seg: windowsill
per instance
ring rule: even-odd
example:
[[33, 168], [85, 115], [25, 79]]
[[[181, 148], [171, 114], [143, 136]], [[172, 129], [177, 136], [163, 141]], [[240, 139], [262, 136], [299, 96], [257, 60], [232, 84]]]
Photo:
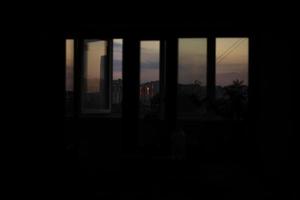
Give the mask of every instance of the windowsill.
[[179, 116], [178, 115], [177, 120], [182, 121], [194, 121], [211, 122], [216, 122], [220, 121], [221, 122], [243, 122], [248, 120], [246, 119], [234, 119], [230, 118], [214, 117], [202, 117], [196, 116], [198, 117], [194, 116]]
[[[215, 118], [211, 118], [191, 116], [179, 116], [177, 119], [177, 121], [186, 122], [208, 123], [213, 122], [221, 122], [238, 123], [242, 123], [247, 121], [247, 119], [235, 119]], [[122, 114], [120, 113], [83, 113], [85, 114], [81, 114], [77, 117], [80, 119], [96, 118], [103, 119], [122, 119]], [[141, 121], [163, 121], [167, 119], [159, 118], [147, 118], [139, 117], [138, 120]], [[73, 115], [69, 114], [71, 115], [66, 115], [65, 114], [64, 119], [68, 119], [67, 120], [76, 118], [78, 118]]]
[[[78, 115], [79, 120], [80, 119], [91, 118], [96, 118], [113, 119], [120, 119], [122, 118], [122, 114], [120, 113], [82, 113]], [[65, 119], [69, 119], [78, 118], [74, 115], [65, 115], [64, 117]]]

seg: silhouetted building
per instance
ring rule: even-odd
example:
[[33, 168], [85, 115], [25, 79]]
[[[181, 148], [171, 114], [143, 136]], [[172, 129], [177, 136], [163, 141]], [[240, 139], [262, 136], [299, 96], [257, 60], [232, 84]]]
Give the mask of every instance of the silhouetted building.
[[152, 98], [159, 93], [159, 81], [152, 81], [150, 82], [144, 83], [140, 85], [140, 100], [145, 104], [150, 104], [150, 102], [151, 98]]
[[122, 101], [122, 79], [117, 79], [119, 80], [113, 80], [112, 83], [112, 104], [120, 104]]
[[106, 65], [106, 56], [101, 56], [100, 61], [100, 76], [99, 95], [100, 106], [106, 107], [106, 106], [108, 103], [108, 93], [107, 89], [108, 83], [107, 76], [106, 76], [108, 68]]

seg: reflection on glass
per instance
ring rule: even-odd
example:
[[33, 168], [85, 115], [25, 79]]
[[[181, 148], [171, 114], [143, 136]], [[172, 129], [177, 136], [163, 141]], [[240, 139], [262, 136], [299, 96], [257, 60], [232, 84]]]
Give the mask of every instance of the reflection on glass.
[[206, 85], [207, 63], [207, 38], [197, 38], [189, 39], [179, 39], [178, 50], [178, 54], [179, 58], [178, 63], [178, 88], [177, 103], [178, 115], [186, 117], [198, 117], [199, 115], [203, 115], [206, 111], [205, 101], [206, 93]]
[[112, 92], [112, 112], [116, 113], [120, 113], [122, 108], [122, 69], [123, 45], [123, 40], [121, 39], [114, 39], [113, 42], [113, 73]]
[[109, 103], [109, 69], [107, 55], [107, 41], [99, 40], [84, 40], [84, 74], [82, 100], [82, 108], [83, 112], [100, 112], [109, 111], [110, 104]]
[[140, 115], [146, 117], [156, 117], [159, 113], [160, 100], [159, 91], [159, 71], [160, 49], [160, 45], [159, 41], [141, 41], [140, 68]]
[[229, 118], [240, 119], [244, 117], [246, 112], [247, 107], [248, 95], [247, 90], [248, 92], [248, 38], [217, 38], [216, 41], [216, 100], [217, 98], [216, 104], [217, 112], [224, 117]]
[[66, 59], [65, 64], [66, 64], [65, 68], [66, 72], [65, 80], [66, 102], [66, 114], [70, 114], [72, 112], [73, 108], [73, 100], [74, 82], [73, 74], [74, 66], [74, 40], [72, 39], [67, 39], [65, 42]]

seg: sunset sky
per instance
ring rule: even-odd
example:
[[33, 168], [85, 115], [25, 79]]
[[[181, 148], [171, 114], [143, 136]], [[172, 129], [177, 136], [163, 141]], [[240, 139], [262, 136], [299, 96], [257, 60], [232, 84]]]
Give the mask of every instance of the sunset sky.
[[140, 83], [143, 83], [151, 81], [155, 81], [159, 80], [159, 65], [160, 53], [159, 49], [160, 45], [159, 41], [142, 41], [141, 44], [141, 50], [140, 54], [141, 58], [140, 73]]
[[[226, 85], [231, 84], [234, 79], [244, 80], [244, 83], [248, 84], [248, 38], [216, 38], [216, 85]], [[200, 80], [204, 85], [206, 84], [207, 40], [204, 38], [196, 38], [194, 39], [179, 39], [178, 82], [184, 84], [192, 83], [196, 80]], [[141, 83], [151, 81], [159, 80], [159, 41], [141, 41], [141, 68], [140, 79]], [[86, 66], [87, 64], [86, 76], [89, 78], [88, 85], [89, 90], [97, 90], [99, 84], [100, 64], [101, 56], [105, 56], [106, 41], [87, 42], [89, 51], [86, 55]], [[113, 79], [117, 79], [122, 78], [122, 39], [115, 39], [113, 43]], [[67, 72], [66, 76], [67, 90], [73, 87], [71, 79], [72, 75], [73, 56], [72, 54], [73, 44], [70, 40], [67, 40], [66, 45], [67, 54], [66, 58]]]
[[[244, 81], [244, 84], [248, 85], [248, 42], [249, 42], [247, 38], [217, 38], [216, 43], [216, 81], [216, 85], [222, 85], [222, 86], [231, 84], [233, 80], [238, 79]], [[220, 57], [224, 55], [224, 58]]]
[[199, 80], [204, 85], [206, 85], [206, 77], [207, 49], [207, 40], [205, 39], [200, 38], [198, 39], [179, 39], [178, 49], [179, 49], [178, 56], [179, 54], [178, 63], [178, 83], [181, 84], [187, 84], [194, 83], [195, 80]]
[[74, 45], [73, 40], [66, 40], [66, 90], [68, 91], [72, 91], [73, 89], [73, 74], [74, 56], [73, 52], [74, 48]]

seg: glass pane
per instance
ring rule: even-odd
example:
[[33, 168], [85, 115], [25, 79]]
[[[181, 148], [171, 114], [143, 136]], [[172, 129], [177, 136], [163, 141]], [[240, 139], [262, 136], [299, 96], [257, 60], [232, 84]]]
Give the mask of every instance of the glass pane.
[[65, 85], [66, 97], [66, 113], [69, 114], [73, 111], [73, 100], [74, 82], [73, 72], [74, 70], [74, 40], [72, 39], [67, 39], [65, 44], [66, 46], [66, 69]]
[[160, 102], [159, 89], [159, 71], [160, 49], [160, 45], [159, 41], [142, 41], [141, 44], [140, 78], [140, 115], [146, 117], [158, 117], [159, 111]]
[[107, 41], [99, 40], [84, 40], [84, 75], [82, 99], [82, 108], [83, 112], [90, 112], [109, 111], [109, 70], [107, 54]]
[[205, 104], [206, 96], [206, 91], [207, 59], [207, 38], [196, 38], [188, 39], [179, 39], [178, 50], [178, 54], [179, 58], [178, 63], [178, 92], [177, 103], [178, 115], [186, 117], [197, 117], [206, 113], [206, 108]]
[[217, 112], [223, 117], [238, 118], [243, 118], [246, 112], [248, 99], [248, 42], [248, 38], [217, 38], [216, 41], [216, 103]]
[[120, 113], [122, 108], [122, 68], [123, 48], [123, 40], [121, 39], [114, 39], [113, 42], [113, 73], [112, 92], [112, 112], [116, 113]]

